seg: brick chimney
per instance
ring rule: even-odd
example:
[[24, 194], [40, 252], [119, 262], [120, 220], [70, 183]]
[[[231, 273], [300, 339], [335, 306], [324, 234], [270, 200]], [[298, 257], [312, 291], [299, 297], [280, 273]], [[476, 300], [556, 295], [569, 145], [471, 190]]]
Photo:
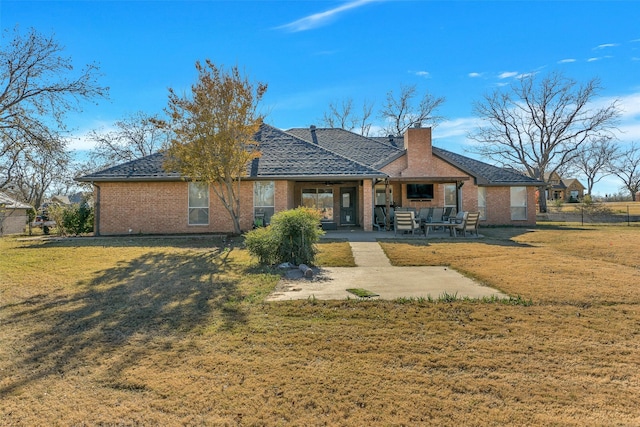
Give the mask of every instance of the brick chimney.
[[407, 129], [404, 135], [404, 145], [407, 151], [407, 159], [408, 165], [407, 169], [402, 172], [402, 176], [423, 176], [429, 169], [432, 157], [432, 129], [429, 127], [425, 128], [417, 127]]

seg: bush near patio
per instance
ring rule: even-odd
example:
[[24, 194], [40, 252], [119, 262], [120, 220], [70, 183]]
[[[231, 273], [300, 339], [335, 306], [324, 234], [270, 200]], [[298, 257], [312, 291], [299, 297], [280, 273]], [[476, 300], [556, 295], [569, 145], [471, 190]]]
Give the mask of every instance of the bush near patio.
[[[637, 356], [640, 349], [640, 264], [636, 255], [640, 227], [600, 227], [539, 227], [534, 231], [510, 228], [485, 228], [482, 239], [384, 243], [385, 249], [397, 263], [450, 266], [510, 295], [531, 299], [533, 305], [512, 305], [475, 301], [401, 300], [395, 301], [317, 300], [264, 303], [264, 297], [275, 288], [280, 276], [256, 264], [239, 240], [220, 237], [66, 239], [51, 241], [0, 240], [0, 425], [9, 425], [472, 425], [640, 425], [640, 376]], [[347, 249], [348, 242], [318, 243], [319, 260], [332, 259], [324, 253]]]
[[323, 232], [320, 227], [321, 214], [316, 210], [303, 207], [276, 213], [271, 219], [271, 224], [267, 227], [260, 227], [245, 234], [245, 244], [250, 253], [258, 258], [259, 262], [266, 265], [273, 265], [287, 262], [296, 265], [305, 264], [314, 265], [317, 251], [317, 244]]

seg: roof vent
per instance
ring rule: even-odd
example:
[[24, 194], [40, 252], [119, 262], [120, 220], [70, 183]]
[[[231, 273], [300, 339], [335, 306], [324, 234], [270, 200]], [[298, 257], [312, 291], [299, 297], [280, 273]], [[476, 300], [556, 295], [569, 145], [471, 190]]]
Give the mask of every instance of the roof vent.
[[310, 129], [312, 140], [312, 142], [317, 145], [318, 145], [318, 141], [316, 133], [316, 126], [311, 124]]

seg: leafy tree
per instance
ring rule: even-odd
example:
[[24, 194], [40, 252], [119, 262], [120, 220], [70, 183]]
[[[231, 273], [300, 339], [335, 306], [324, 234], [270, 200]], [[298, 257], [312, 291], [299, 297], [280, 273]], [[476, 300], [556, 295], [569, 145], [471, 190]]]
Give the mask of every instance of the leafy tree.
[[608, 170], [622, 180], [624, 185], [623, 189], [629, 191], [632, 201], [636, 201], [636, 195], [640, 190], [640, 146], [633, 142], [627, 151], [624, 151], [609, 164]]
[[[592, 104], [601, 89], [599, 79], [593, 79], [581, 85], [559, 73], [551, 73], [541, 79], [532, 74], [519, 79], [505, 91], [497, 90], [485, 96], [483, 101], [474, 104], [475, 113], [487, 123], [469, 136], [480, 143], [476, 152], [497, 162], [522, 170], [531, 177], [544, 182], [545, 174], [557, 171], [560, 166], [572, 161], [578, 154], [580, 148], [586, 141], [611, 138], [619, 113], [616, 101], [600, 107]], [[539, 197], [539, 210], [546, 213], [546, 197]], [[541, 195], [545, 195], [545, 185], [538, 190]]]
[[21, 35], [17, 27], [13, 32], [4, 31], [2, 35], [3, 41], [0, 51], [0, 189], [12, 185], [17, 173], [20, 169], [24, 170], [31, 152], [38, 152], [41, 157], [55, 157], [65, 151], [67, 145], [62, 135], [67, 129], [64, 119], [66, 112], [79, 109], [81, 101], [91, 100], [95, 98], [106, 97], [108, 89], [97, 84], [98, 69], [96, 65], [89, 65], [76, 73], [70, 59], [62, 56], [63, 48], [51, 37], [44, 36], [32, 29], [27, 34]]
[[399, 95], [394, 95], [393, 91], [389, 91], [386, 97], [386, 101], [380, 113], [381, 117], [387, 122], [385, 129], [386, 135], [402, 136], [408, 128], [425, 124], [436, 126], [444, 117], [436, 115], [437, 111], [445, 101], [445, 97], [436, 97], [427, 92], [418, 100], [418, 94], [416, 85], [401, 86]]
[[[245, 174], [248, 163], [259, 155], [258, 144], [254, 137], [264, 119], [257, 111], [257, 105], [266, 91], [268, 85], [261, 83], [254, 84], [241, 74], [237, 66], [227, 71], [207, 59], [204, 64], [196, 62], [198, 81], [192, 85], [190, 95], [179, 96], [173, 89], [169, 89], [169, 102], [167, 111], [170, 121], [168, 125], [173, 134], [169, 144], [165, 168], [178, 171], [189, 180], [205, 182], [209, 184], [232, 218], [236, 235], [240, 233], [240, 207], [239, 194], [241, 177]], [[159, 126], [166, 128], [162, 121], [158, 121]]]
[[137, 112], [115, 123], [115, 129], [108, 131], [92, 130], [88, 137], [95, 142], [95, 146], [90, 155], [92, 161], [101, 167], [108, 167], [120, 163], [135, 160], [153, 154], [167, 145], [169, 137], [166, 131], [155, 124], [161, 119], [156, 115], [151, 115], [141, 112]]

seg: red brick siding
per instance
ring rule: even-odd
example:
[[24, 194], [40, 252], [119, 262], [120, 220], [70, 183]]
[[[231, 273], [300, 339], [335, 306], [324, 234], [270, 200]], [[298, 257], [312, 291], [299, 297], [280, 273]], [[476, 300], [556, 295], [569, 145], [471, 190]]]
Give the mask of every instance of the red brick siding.
[[523, 220], [511, 221], [511, 204], [510, 187], [486, 187], [486, 202], [487, 218], [483, 223], [489, 225], [504, 225], [508, 224], [515, 225], [535, 225], [536, 220], [535, 187], [527, 187], [527, 220]]
[[[100, 233], [104, 235], [137, 233], [146, 234], [179, 233], [205, 233], [228, 232], [233, 231], [233, 222], [229, 214], [211, 188], [209, 196], [209, 225], [188, 225], [188, 182], [116, 182], [99, 184]], [[240, 195], [240, 223], [243, 230], [250, 229], [253, 223], [253, 182], [242, 180]]]

